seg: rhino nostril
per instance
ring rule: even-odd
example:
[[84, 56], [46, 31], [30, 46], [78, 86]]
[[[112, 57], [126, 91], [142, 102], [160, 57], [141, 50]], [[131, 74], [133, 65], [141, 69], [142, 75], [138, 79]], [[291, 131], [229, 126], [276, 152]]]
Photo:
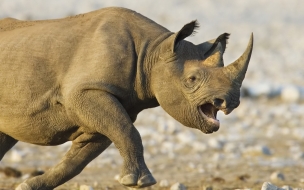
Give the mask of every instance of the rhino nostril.
[[222, 99], [216, 98], [213, 100], [213, 104], [217, 107], [221, 107], [224, 106], [225, 108], [225, 105], [223, 105], [225, 101]]

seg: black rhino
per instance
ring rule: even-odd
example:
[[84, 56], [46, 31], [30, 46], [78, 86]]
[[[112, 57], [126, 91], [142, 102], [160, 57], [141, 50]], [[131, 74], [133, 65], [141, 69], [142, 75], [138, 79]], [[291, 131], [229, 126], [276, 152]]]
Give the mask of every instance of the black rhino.
[[0, 20], [0, 140], [0, 159], [19, 141], [40, 145], [58, 145], [71, 140], [72, 146], [60, 163], [42, 175], [28, 179], [16, 188], [22, 190], [52, 189], [69, 180], [81, 172], [86, 165], [100, 154], [113, 142], [118, 149], [124, 161], [121, 171], [120, 183], [126, 186], [141, 188], [157, 183], [144, 162], [142, 139], [133, 124], [138, 113], [144, 109], [160, 106], [174, 118], [186, 126], [198, 129], [205, 133], [211, 133], [219, 130], [219, 122], [216, 118], [217, 111], [221, 110], [227, 115], [239, 105], [240, 88], [246, 72], [251, 55], [253, 43], [252, 34], [247, 48], [241, 57], [228, 66], [224, 66], [222, 58], [229, 34], [225, 33], [213, 40], [196, 45], [184, 40], [193, 33], [198, 26], [196, 20], [184, 25], [180, 31], [173, 33], [149, 19], [133, 11], [122, 8], [106, 8], [96, 11], [62, 19], [39, 21], [22, 21], [10, 18]]

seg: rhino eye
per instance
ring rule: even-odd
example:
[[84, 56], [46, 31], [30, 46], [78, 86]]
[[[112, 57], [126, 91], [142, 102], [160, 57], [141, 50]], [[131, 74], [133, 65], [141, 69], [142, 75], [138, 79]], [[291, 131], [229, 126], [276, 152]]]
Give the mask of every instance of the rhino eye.
[[199, 76], [191, 75], [193, 76], [190, 76], [187, 78], [186, 79], [184, 82], [184, 83], [186, 87], [191, 88], [195, 86], [199, 80]]
[[195, 76], [192, 76], [188, 78], [188, 82], [195, 82], [196, 78]]

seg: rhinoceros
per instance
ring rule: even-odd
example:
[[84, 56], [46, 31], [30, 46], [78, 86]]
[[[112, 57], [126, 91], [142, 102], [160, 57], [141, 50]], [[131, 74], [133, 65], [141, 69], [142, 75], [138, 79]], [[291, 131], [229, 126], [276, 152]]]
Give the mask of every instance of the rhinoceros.
[[170, 115], [183, 125], [200, 130], [204, 133], [213, 133], [219, 129], [219, 122], [216, 116], [219, 109], [227, 115], [240, 104], [240, 88], [247, 70], [253, 46], [253, 38], [252, 33], [246, 51], [232, 64], [224, 66], [223, 56], [229, 36], [227, 32], [212, 40], [196, 45], [183, 39], [194, 33], [199, 24], [196, 20], [184, 25], [176, 34], [134, 11], [123, 8], [113, 7], [61, 19], [33, 21], [24, 21], [8, 18], [0, 20], [0, 154], [0, 159], [19, 141], [40, 145], [59, 145], [68, 141], [72, 141], [71, 147], [59, 164], [39, 176], [31, 178], [20, 184], [16, 189], [23, 190], [52, 189], [66, 182], [81, 172], [87, 164], [99, 155], [113, 142], [123, 158], [120, 181], [122, 185], [138, 188], [150, 186], [156, 183], [144, 160], [141, 136], [133, 124], [139, 112], [145, 109], [160, 106]]

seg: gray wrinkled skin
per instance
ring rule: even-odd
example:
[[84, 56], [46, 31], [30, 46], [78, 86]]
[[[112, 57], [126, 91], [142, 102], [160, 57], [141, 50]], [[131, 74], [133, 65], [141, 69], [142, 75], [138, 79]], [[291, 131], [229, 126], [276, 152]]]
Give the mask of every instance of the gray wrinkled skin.
[[81, 172], [86, 165], [100, 154], [113, 142], [119, 150], [124, 162], [122, 167], [120, 183], [126, 186], [139, 188], [152, 185], [156, 182], [145, 163], [143, 155], [143, 147], [140, 135], [133, 124], [138, 113], [144, 109], [161, 106], [173, 117], [186, 126], [198, 129], [205, 133], [211, 133], [218, 130], [219, 122], [216, 118], [216, 113], [219, 109], [228, 114], [239, 105], [240, 88], [247, 69], [251, 54], [253, 42], [252, 35], [245, 53], [232, 64], [224, 67], [222, 56], [224, 52], [229, 34], [222, 34], [216, 39], [197, 45], [183, 40], [193, 33], [197, 25], [196, 21], [189, 22], [178, 32], [174, 33], [133, 11], [121, 8], [107, 8], [93, 12], [63, 19], [40, 21], [21, 21], [9, 18], [0, 20], [0, 107], [0, 159], [19, 141], [40, 145], [58, 145], [68, 141], [73, 141], [71, 148], [59, 164], [42, 175], [28, 179], [16, 188], [20, 190], [52, 189], [64, 183]]

